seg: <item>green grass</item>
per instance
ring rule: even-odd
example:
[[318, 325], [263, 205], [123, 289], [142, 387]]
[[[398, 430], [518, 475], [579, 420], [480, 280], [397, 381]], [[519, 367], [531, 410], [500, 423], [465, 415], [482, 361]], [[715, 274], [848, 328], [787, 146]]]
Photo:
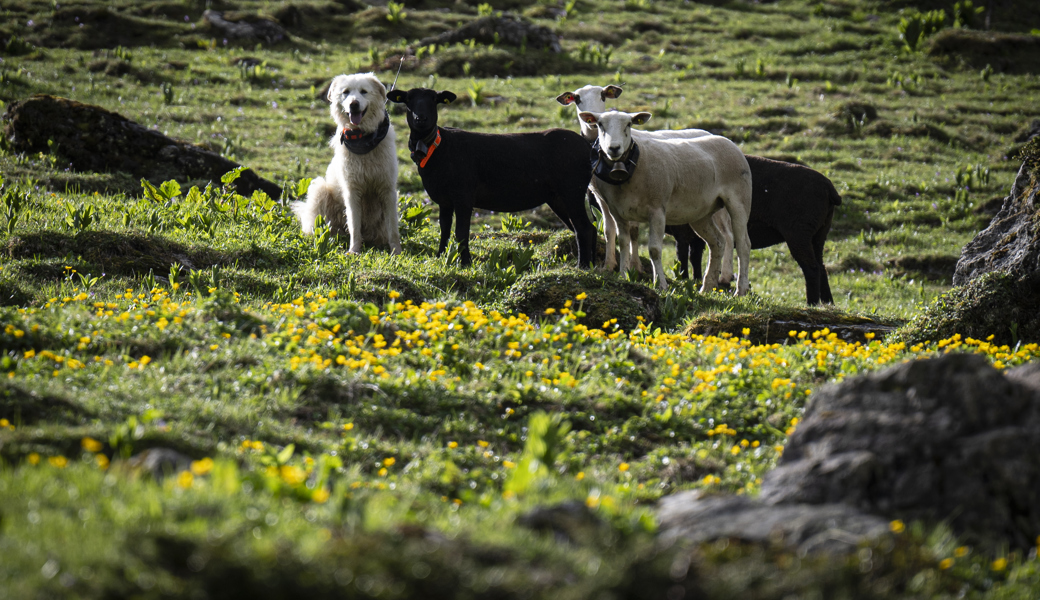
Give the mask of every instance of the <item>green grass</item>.
[[[235, 11], [282, 18], [294, 38], [276, 47], [224, 43], [203, 28], [200, 6], [163, 3], [26, 3], [2, 7], [0, 101], [9, 104], [38, 92], [93, 103], [241, 162], [290, 191], [282, 200], [168, 186], [146, 196], [140, 182], [122, 174], [69, 171], [60, 154], [0, 152], [0, 554], [0, 597], [376, 596], [493, 597], [667, 597], [675, 586], [702, 597], [953, 597], [1028, 597], [1036, 594], [1036, 558], [982, 548], [965, 553], [942, 527], [917, 525], [871, 549], [873, 559], [807, 558], [738, 544], [661, 548], [653, 543], [653, 501], [684, 488], [754, 494], [811, 394], [821, 385], [889, 364], [953, 350], [983, 352], [1001, 368], [1034, 359], [1036, 339], [985, 341], [985, 330], [956, 337], [934, 299], [947, 292], [959, 249], [989, 221], [981, 207], [1006, 193], [1018, 167], [1016, 138], [1037, 115], [1040, 86], [1029, 62], [997, 64], [984, 77], [970, 57], [934, 57], [901, 49], [898, 3], [847, 1], [699, 4], [578, 0], [558, 22], [547, 4], [502, 4], [560, 32], [565, 55], [550, 60], [539, 49], [455, 45], [406, 62], [397, 87], [432, 86], [461, 95], [441, 112], [442, 124], [487, 132], [576, 127], [574, 110], [555, 103], [555, 95], [590, 83], [625, 82], [617, 108], [654, 112], [649, 128], [702, 127], [723, 133], [750, 153], [802, 162], [830, 176], [842, 196], [825, 254], [836, 306], [807, 311], [800, 271], [783, 246], [753, 251], [749, 297], [699, 293], [680, 282], [661, 295], [636, 276], [576, 270], [574, 239], [545, 208], [505, 222], [493, 213], [474, 218], [472, 268], [436, 255], [436, 211], [424, 215], [422, 185], [407, 155], [403, 114], [390, 107], [398, 134], [404, 253], [347, 253], [345, 239], [302, 236], [286, 204], [327, 166], [332, 125], [321, 91], [335, 73], [374, 69], [389, 84], [404, 46], [477, 17], [479, 8], [462, 3], [412, 3], [394, 24], [382, 8], [309, 3], [239, 3]], [[914, 318], [934, 324], [935, 340], [843, 342], [827, 330], [801, 336], [770, 330], [770, 323], [899, 325]], [[196, 462], [158, 482], [124, 458], [158, 446], [175, 449]], [[563, 501], [588, 509], [554, 517], [555, 533], [525, 527], [520, 514]], [[1027, 32], [1038, 24], [999, 11], [993, 23], [1004, 31]], [[256, 58], [263, 68], [241, 69], [241, 58]]]

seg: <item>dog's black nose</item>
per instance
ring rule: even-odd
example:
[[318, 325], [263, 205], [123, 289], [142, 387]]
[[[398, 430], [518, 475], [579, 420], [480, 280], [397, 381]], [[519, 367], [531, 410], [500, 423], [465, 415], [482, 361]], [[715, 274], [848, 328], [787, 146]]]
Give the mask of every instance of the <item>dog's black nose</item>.
[[360, 103], [356, 101], [352, 101], [349, 105], [349, 108], [353, 111], [358, 111], [360, 107]]

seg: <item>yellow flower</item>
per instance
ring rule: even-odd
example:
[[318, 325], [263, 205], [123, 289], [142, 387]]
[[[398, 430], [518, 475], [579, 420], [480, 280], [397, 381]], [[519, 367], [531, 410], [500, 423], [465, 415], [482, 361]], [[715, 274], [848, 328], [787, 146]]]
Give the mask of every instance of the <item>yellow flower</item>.
[[317, 490], [315, 490], [311, 497], [313, 501], [320, 504], [325, 502], [330, 498], [330, 493], [328, 489], [323, 487]]
[[89, 437], [84, 437], [81, 441], [82, 448], [88, 452], [95, 453], [100, 452], [103, 446], [101, 442]]
[[458, 447], [458, 443], [454, 441], [449, 441], [448, 444], [449, 449], [454, 449]]
[[378, 472], [379, 477], [384, 477], [388, 474], [388, 470], [385, 468], [381, 468]]
[[400, 293], [396, 291], [390, 291], [388, 295], [391, 299], [395, 299], [399, 297], [400, 297]]
[[506, 460], [502, 463], [505, 468], [510, 469], [515, 468], [516, 464], [516, 463], [513, 462], [508, 460]]
[[32, 465], [37, 465], [40, 461], [40, 454], [33, 452], [35, 453], [30, 453], [27, 457], [27, 461]]
[[383, 460], [383, 465], [387, 467], [393, 466], [395, 464], [396, 460], [394, 457], [390, 457]]
[[582, 471], [576, 474], [575, 479], [579, 481], [583, 480], [586, 474]]
[[577, 301], [578, 300], [581, 301], [587, 298], [587, 294], [584, 292], [580, 293], [576, 296]]
[[873, 332], [869, 332], [864, 334], [865, 338], [868, 340], [873, 340], [876, 336], [877, 335]]
[[630, 467], [629, 463], [625, 462], [622, 462], [619, 466], [619, 471], [623, 472], [627, 472], [628, 471]]
[[343, 425], [343, 429], [346, 431], [350, 431], [354, 428], [354, 424], [352, 423], [347, 423]]
[[1007, 565], [1007, 560], [1004, 558], [998, 558], [991, 563], [991, 566], [994, 571], [1002, 571], [1006, 569]]
[[743, 328], [742, 330], [742, 334], [743, 336], [747, 336], [750, 335], [750, 328]]
[[187, 489], [191, 487], [194, 481], [194, 477], [190, 471], [182, 471], [178, 476], [176, 481], [177, 485], [183, 489]]
[[109, 463], [109, 459], [106, 455], [102, 454], [95, 454], [95, 460], [99, 469], [104, 470], [108, 469]]
[[59, 456], [48, 457], [48, 463], [57, 468], [64, 468], [67, 466], [68, 462], [67, 458], [59, 455]]
[[489, 446], [489, 442], [482, 440], [478, 440], [478, 446], [483, 447], [481, 448], [486, 448]]
[[898, 534], [902, 533], [905, 529], [905, 525], [903, 521], [897, 519], [890, 522], [889, 527], [891, 532]]
[[283, 465], [279, 470], [279, 474], [284, 481], [290, 485], [297, 485], [303, 482], [306, 478], [306, 473], [300, 467], [293, 465]]
[[194, 475], [201, 476], [208, 474], [213, 469], [214, 463], [212, 459], [207, 457], [200, 460], [191, 462], [191, 471]]
[[[954, 550], [954, 556], [959, 558], [965, 556], [969, 553], [970, 549], [966, 546], [960, 546]], [[1038, 544], [1040, 544], [1040, 537], [1038, 537]]]
[[555, 308], [548, 308], [544, 310], [544, 314], [549, 315], [553, 314], [557, 311], [556, 310]]
[[952, 567], [955, 561], [951, 558], [946, 558], [939, 562], [939, 566], [940, 570], [946, 570]]

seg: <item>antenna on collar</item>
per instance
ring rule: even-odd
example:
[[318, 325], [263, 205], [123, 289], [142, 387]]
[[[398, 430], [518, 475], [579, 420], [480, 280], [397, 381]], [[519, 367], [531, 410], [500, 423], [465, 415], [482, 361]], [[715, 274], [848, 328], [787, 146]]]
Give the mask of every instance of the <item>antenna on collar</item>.
[[[396, 75], [391, 87], [390, 91], [396, 90], [396, 84], [398, 80], [401, 71], [403, 67], [403, 63], [405, 59], [405, 55], [404, 57], [403, 53], [400, 59], [399, 68]], [[384, 101], [385, 105], [388, 99]]]

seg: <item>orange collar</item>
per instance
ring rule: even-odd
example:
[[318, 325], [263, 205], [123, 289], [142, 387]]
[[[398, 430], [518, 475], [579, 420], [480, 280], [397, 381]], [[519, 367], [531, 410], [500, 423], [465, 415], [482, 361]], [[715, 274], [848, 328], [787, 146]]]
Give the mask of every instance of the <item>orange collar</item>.
[[[432, 143], [426, 146], [425, 153], [421, 160], [417, 161], [417, 163], [420, 168], [424, 168], [430, 158], [441, 142], [441, 136], [439, 126], [436, 130], [436, 136]], [[412, 152], [412, 157], [414, 161], [419, 150], [418, 148]]]

